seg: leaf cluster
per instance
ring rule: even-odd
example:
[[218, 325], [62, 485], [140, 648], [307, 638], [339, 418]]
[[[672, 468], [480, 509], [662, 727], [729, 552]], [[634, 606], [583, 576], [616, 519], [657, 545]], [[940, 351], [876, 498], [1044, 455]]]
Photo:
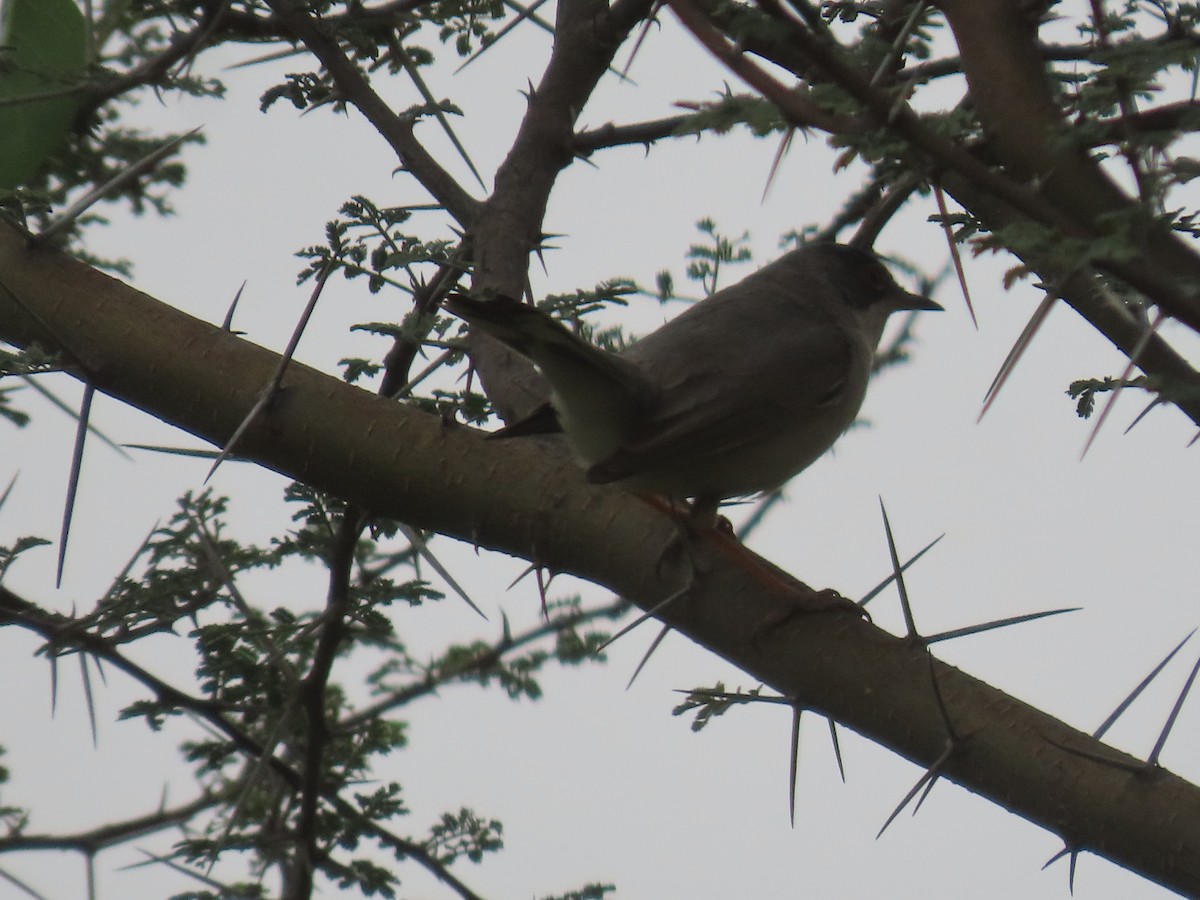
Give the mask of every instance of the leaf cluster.
[[[525, 634], [452, 646], [427, 663], [410, 655], [396, 630], [396, 607], [412, 610], [445, 597], [420, 574], [418, 545], [402, 540], [399, 523], [373, 518], [354, 545], [348, 577], [337, 575], [345, 522], [358, 514], [339, 499], [298, 483], [286, 490], [294, 527], [263, 548], [236, 538], [228, 522], [229, 500], [205, 492], [180, 498], [175, 514], [148, 536], [141, 549], [91, 611], [77, 617], [51, 617], [51, 637], [44, 650], [53, 660], [80, 651], [127, 669], [151, 694], [125, 707], [122, 718], [142, 720], [156, 733], [187, 715], [206, 723], [204, 735], [184, 737], [180, 748], [208, 799], [192, 816], [208, 811], [171, 851], [175, 864], [198, 872], [232, 856], [245, 859], [256, 878], [214, 896], [256, 885], [239, 896], [255, 896], [271, 868], [284, 863], [281, 848], [301, 840], [316, 848], [315, 867], [333, 883], [366, 896], [395, 896], [400, 868], [416, 857], [441, 872], [460, 859], [476, 862], [503, 847], [501, 822], [464, 807], [442, 813], [424, 836], [398, 837], [387, 824], [410, 816], [400, 781], [377, 779], [382, 760], [409, 746], [408, 724], [393, 713], [421, 699], [432, 699], [445, 684], [499, 685], [510, 698], [540, 699], [539, 676], [551, 662], [573, 666], [590, 659], [607, 636], [588, 626], [598, 613], [583, 610], [577, 598], [555, 601], [546, 607], [550, 622]], [[336, 659], [379, 657], [366, 677], [375, 700], [360, 707], [333, 676], [321, 680], [319, 720], [309, 704], [322, 663], [329, 614], [310, 597], [256, 597], [243, 583], [268, 584], [262, 573], [297, 565], [327, 571], [342, 602]], [[195, 656], [191, 692], [127, 663], [120, 647], [154, 635]], [[26, 537], [0, 552], [0, 578], [21, 555], [47, 542]], [[5, 808], [0, 813], [14, 835], [23, 826], [25, 811]], [[110, 842], [126, 840], [118, 822], [106, 830]], [[130, 824], [130, 837], [144, 833], [144, 824]]]

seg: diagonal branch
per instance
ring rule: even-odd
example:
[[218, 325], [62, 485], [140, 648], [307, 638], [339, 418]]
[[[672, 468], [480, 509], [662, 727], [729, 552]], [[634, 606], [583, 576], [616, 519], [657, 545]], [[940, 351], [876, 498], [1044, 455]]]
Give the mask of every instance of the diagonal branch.
[[[1164, 395], [1196, 424], [1200, 426], [1200, 373], [1159, 334], [1147, 337], [1145, 325], [1126, 308], [1113, 304], [1098, 288], [1095, 273], [1075, 269], [1068, 271], [1054, 255], [1051, 247], [1031, 246], [1007, 249], [1039, 275], [1043, 284], [1054, 285], [1055, 293], [1128, 357], [1140, 349], [1137, 358], [1138, 368], [1171, 388]], [[970, 182], [948, 173], [941, 184], [958, 202], [978, 216], [994, 231], [1026, 220], [1015, 210]]]
[[323, 25], [301, 10], [290, 0], [270, 0], [271, 7], [290, 32], [314, 54], [328, 72], [344, 98], [358, 109], [392, 148], [404, 166], [456, 220], [465, 230], [470, 227], [478, 211], [478, 204], [436, 160], [413, 135], [413, 122], [394, 113], [383, 98], [371, 87], [365, 74], [341, 49]]
[[1087, 233], [1102, 237], [1117, 223], [1132, 225], [1128, 238], [1137, 253], [1122, 259], [1102, 258], [1096, 264], [1144, 292], [1169, 313], [1200, 332], [1200, 296], [1184, 285], [1200, 283], [1200, 256], [1168, 230], [1150, 219], [1070, 136], [1070, 128], [1052, 94], [1051, 82], [1036, 43], [1037, 23], [1031, 12], [1015, 13], [1007, 0], [941, 0], [940, 5], [959, 45], [972, 99], [986, 134], [989, 147], [1015, 177], [1038, 184], [1038, 194]]
[[[1087, 228], [1063, 214], [1038, 191], [987, 167], [973, 155], [930, 130], [906, 104], [897, 104], [890, 94], [870, 83], [867, 74], [852, 67], [827, 37], [815, 35], [786, 15], [774, 0], [760, 1], [784, 27], [775, 40], [794, 57], [798, 53], [806, 62], [803, 71], [832, 80], [853, 96], [886, 126], [928, 156], [939, 170], [937, 179], [967, 209], [984, 220], [993, 231], [1014, 222], [1031, 220], [1054, 228], [1067, 236], [1088, 238]], [[1063, 270], [1063, 265], [1041, 247], [1009, 249], [1042, 275], [1045, 283], [1058, 285], [1068, 303], [1128, 356], [1145, 341], [1145, 328], [1128, 311], [1107, 301], [1096, 289], [1094, 274]], [[1169, 398], [1196, 423], [1200, 425], [1200, 374], [1160, 336], [1151, 337], [1138, 357], [1139, 368], [1169, 385]], [[1097, 264], [1138, 289], [1176, 316], [1200, 305], [1184, 281], [1166, 274], [1149, 260], [1099, 260]], [[790, 93], [767, 96], [788, 116], [792, 97]], [[711, 0], [674, 0], [678, 5], [701, 4], [706, 13], [716, 17]], [[1016, 92], [1007, 88], [999, 92], [1004, 98]], [[1200, 327], [1199, 315], [1187, 324]]]
[[[688, 574], [663, 563], [663, 550], [676, 536], [675, 524], [649, 506], [617, 489], [586, 485], [578, 469], [528, 442], [486, 442], [472, 429], [448, 427], [438, 416], [414, 411], [299, 365], [289, 367], [283, 400], [263, 425], [247, 431], [242, 451], [250, 460], [417, 527], [452, 535], [594, 581], [647, 609], [677, 589]], [[1089, 849], [1176, 891], [1200, 895], [1200, 879], [1187, 848], [1200, 845], [1200, 790], [1164, 769], [1145, 779], [1106, 761], [1138, 761], [954, 668], [932, 663], [949, 715], [970, 741], [939, 773], [1064, 838], [1071, 846]], [[0, 225], [0, 269], [37, 319], [0, 293], [0, 338], [22, 347], [45, 337], [39, 319], [71, 343], [87, 337], [94, 349], [96, 388], [215, 443], [227, 438], [255, 400], [255, 388], [276, 365], [276, 355], [209, 326], [61, 255], [28, 248], [17, 233]], [[795, 617], [764, 637], [758, 623], [788, 616], [793, 600], [757, 583], [743, 566], [702, 545], [694, 568], [704, 573], [681, 599], [660, 611], [662, 621], [741, 668], [754, 679], [924, 766], [937, 759], [945, 747], [945, 723], [929, 696], [930, 665], [923, 650], [853, 617], [830, 614]], [[296, 772], [283, 766], [293, 790], [301, 785]]]
[[[1004, 0], [945, 0], [938, 4], [947, 14], [961, 45], [973, 103], [992, 103], [992, 121], [980, 110], [989, 139], [988, 146], [1011, 166], [1007, 174], [990, 168], [974, 154], [936, 133], [908, 106], [847, 61], [847, 54], [824, 33], [818, 35], [798, 23], [777, 0], [758, 0], [779, 27], [771, 36], [796, 73], [833, 82], [864, 106], [874, 121], [907, 141], [925, 161], [922, 167], [938, 178], [955, 175], [1032, 219], [1070, 237], [1087, 240], [1106, 234], [1115, 213], [1137, 216], [1137, 209], [1090, 159], [1076, 150], [1070, 156], [1056, 108], [1047, 111], [1045, 72], [1035, 42], [1023, 32], [1026, 27]], [[1200, 282], [1200, 258], [1167, 230], [1139, 217], [1140, 256], [1100, 257], [1094, 265], [1123, 280], [1195, 330], [1200, 331], [1200, 297], [1188, 285]], [[792, 92], [765, 93], [794, 124], [804, 124], [806, 109], [794, 108]], [[696, 7], [711, 21], [718, 21], [721, 11], [715, 0], [672, 0], [673, 7]], [[999, 148], [991, 146], [997, 137], [1005, 142]], [[1002, 35], [993, 34], [992, 25], [1001, 26]], [[1075, 198], [1072, 189], [1088, 196]]]
[[[574, 124], [632, 28], [651, 10], [653, 0], [620, 0], [609, 7], [586, 0], [563, 0], [558, 5], [554, 44], [550, 60], [539, 84], [529, 90], [527, 111], [507, 156], [496, 172], [494, 192], [484, 205], [472, 233], [475, 243], [475, 287], [518, 297], [525, 293], [530, 253], [541, 244], [548, 201], [560, 173], [575, 159]], [[523, 414], [544, 400], [544, 389], [530, 367], [496, 341], [472, 331], [471, 354], [490, 399], [506, 419]]]
[[75, 850], [88, 855], [93, 855], [105, 849], [160, 832], [168, 828], [182, 826], [193, 818], [223, 801], [216, 796], [202, 795], [187, 803], [170, 809], [161, 809], [147, 815], [116, 822], [85, 831], [66, 834], [35, 834], [17, 833], [0, 838], [0, 853], [14, 853], [35, 850]]

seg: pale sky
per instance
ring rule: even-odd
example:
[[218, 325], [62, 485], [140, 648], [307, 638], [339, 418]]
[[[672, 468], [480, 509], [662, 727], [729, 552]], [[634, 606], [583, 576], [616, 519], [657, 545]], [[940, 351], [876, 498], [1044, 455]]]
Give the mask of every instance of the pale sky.
[[[861, 595], [890, 571], [878, 500], [885, 499], [902, 556], [945, 532], [947, 537], [908, 577], [919, 626], [930, 632], [1051, 607], [1083, 606], [1079, 614], [937, 646], [937, 656], [1090, 732], [1195, 623], [1194, 517], [1200, 498], [1190, 424], [1174, 409], [1157, 410], [1127, 436], [1121, 433], [1145, 401], [1124, 396], [1085, 461], [1079, 457], [1092, 423], [1079, 420], [1064, 389], [1075, 378], [1121, 374], [1122, 358], [1067, 308], [1057, 309], [991, 412], [977, 424], [983, 394], [1040, 297], [1029, 285], [1002, 288], [1010, 258], [967, 259], [967, 272], [981, 326], [975, 331], [955, 286], [936, 296], [948, 311], [921, 319], [914, 361], [874, 383], [862, 414], [871, 421], [797, 479], [750, 546], [811, 584]], [[629, 691], [624, 685], [658, 627], [649, 622], [609, 650], [610, 664], [544, 674], [545, 698], [537, 705], [459, 688], [408, 712], [411, 746], [384, 761], [377, 776], [402, 781], [412, 816], [401, 826], [417, 835], [442, 811], [465, 805], [504, 821], [506, 849], [477, 866], [459, 862], [455, 873], [485, 897], [527, 899], [606, 880], [621, 898], [824, 897], [1065, 897], [1066, 863], [1039, 869], [1061, 846], [1054, 837], [949, 783], [939, 783], [916, 818], [903, 814], [878, 841], [874, 834], [922, 771], [885, 750], [843, 730], [848, 784], [839, 782], [823, 720], [805, 720], [796, 828], [787, 819], [788, 713], [775, 706], [733, 711], [696, 736], [671, 710], [693, 686], [755, 687], [754, 682], [678, 635], [670, 636]], [[248, 283], [235, 325], [257, 343], [280, 350], [308, 296], [293, 251], [322, 240], [324, 223], [352, 193], [391, 205], [427, 199], [358, 116], [299, 115], [285, 102], [261, 116], [256, 97], [293, 63], [226, 73], [232, 91], [226, 102], [145, 101], [137, 117], [156, 130], [203, 126], [209, 145], [186, 153], [192, 176], [168, 221], [120, 216], [90, 237], [90, 250], [133, 259], [137, 288], [216, 323], [243, 279]], [[658, 269], [670, 267], [679, 285], [696, 219], [711, 215], [729, 235], [749, 230], [758, 263], [774, 258], [780, 232], [822, 221], [857, 180], [829, 175], [832, 153], [819, 136], [796, 140], [765, 202], [759, 201], [777, 144], [738, 134], [609, 152], [564, 174], [546, 228], [563, 234], [535, 291], [569, 290], [620, 274], [650, 286]], [[2, 802], [35, 806], [29, 831], [75, 830], [154, 808], [165, 784], [174, 803], [193, 796], [174, 747], [196, 728], [175, 723], [164, 738], [114, 715], [142, 692], [118, 673], [97, 687], [101, 743], [93, 750], [76, 663], [61, 666], [57, 715], [50, 718], [50, 669], [26, 634], [0, 631], [7, 682], [33, 686], [0, 696], [5, 762], [14, 772]], [[53, 589], [53, 548], [18, 563], [5, 583], [35, 602], [86, 610], [180, 493], [201, 486], [207, 462], [138, 455], [132, 464], [94, 443], [85, 462], [63, 589]], [[468, 113], [454, 125], [488, 180], [524, 109], [525, 78], [539, 79], [549, 38], [526, 27], [457, 75], [439, 69], [430, 81]], [[433, 653], [446, 641], [496, 637], [502, 608], [517, 628], [535, 623], [540, 609], [532, 581], [504, 590], [525, 564], [443, 541], [434, 547], [492, 619], [485, 624], [456, 599], [394, 619], [409, 646]], [[37, 419], [21, 433], [0, 422], [0, 485], [20, 474], [0, 521], [0, 544], [26, 533], [56, 537], [74, 425], [59, 413], [22, 399]], [[728, 79], [665, 15], [631, 69], [637, 88], [610, 79], [581, 119], [588, 126], [668, 115], [677, 100], [706, 100]], [[405, 299], [333, 280], [297, 356], [329, 372], [343, 356], [383, 354], [385, 340], [346, 332], [353, 323], [400, 318]], [[227, 463], [213, 483], [231, 496], [237, 532], [260, 543], [286, 526], [277, 475]], [[1109, 736], [1117, 746], [1143, 756], [1151, 746], [1200, 645], [1183, 653]], [[100, 856], [100, 898], [155, 897], [199, 887], [159, 868], [117, 871], [143, 858], [129, 846]], [[948, 254], [923, 200], [890, 224], [876, 247], [938, 269]], [[1169, 894], [1093, 856], [1081, 857], [1074, 894], [1089, 900], [1147, 900]], [[0, 864], [55, 899], [85, 896], [78, 856], [0, 858]], [[121, 442], [196, 445], [195, 440], [107, 399], [96, 404], [94, 423]], [[323, 602], [324, 578], [292, 572], [248, 579], [242, 588], [259, 603], [314, 610]], [[1189, 780], [1197, 779], [1200, 708], [1194, 698], [1184, 709], [1162, 763]], [[183, 684], [191, 670], [180, 643], [162, 640], [135, 653]], [[643, 297], [622, 321], [643, 333], [677, 310]], [[414, 867], [401, 869], [403, 898], [450, 898]], [[877, 623], [899, 632], [903, 626], [894, 592], [871, 605]], [[415, 102], [410, 88], [398, 81], [384, 91], [398, 108]], [[428, 122], [418, 132], [437, 151], [444, 145]], [[75, 399], [76, 385], [56, 378], [48, 386]], [[428, 213], [429, 237], [447, 236], [446, 226]], [[165, 835], [138, 845], [161, 852]], [[347, 684], [363, 666], [338, 669]], [[557, 594], [580, 588], [560, 579]]]

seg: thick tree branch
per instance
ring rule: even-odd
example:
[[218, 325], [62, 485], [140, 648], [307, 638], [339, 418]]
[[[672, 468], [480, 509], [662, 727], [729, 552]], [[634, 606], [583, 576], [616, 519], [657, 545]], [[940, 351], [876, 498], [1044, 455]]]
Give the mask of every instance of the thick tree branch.
[[[659, 513], [618, 489], [588, 486], [574, 466], [540, 450], [536, 442], [487, 443], [475, 432], [384, 400], [299, 365], [292, 365], [268, 417], [247, 432], [240, 452], [260, 464], [369, 507], [375, 512], [595, 580], [646, 609], [682, 589], [680, 597], [657, 613], [661, 619], [774, 689], [917, 762], [927, 764], [943, 753], [947, 736], [930, 687], [930, 671], [923, 648], [846, 615], [808, 613], [762, 636], [761, 622], [794, 611], [794, 599], [764, 585], [705, 541], [696, 548], [703, 577], [692, 578], [663, 562], [663, 548], [674, 538], [675, 526]], [[946, 761], [942, 775], [1062, 836], [1070, 847], [1094, 851], [1181, 893], [1199, 894], [1200, 878], [1191, 849], [1200, 844], [1200, 790], [1161, 768], [1140, 769], [1139, 762], [951, 667], [935, 662], [933, 670], [956, 731], [966, 736]], [[221, 442], [233, 432], [276, 366], [276, 355], [179, 312], [97, 272], [49, 251], [31, 250], [14, 230], [0, 226], [0, 340], [86, 347], [91, 378], [99, 389], [208, 440]]]
[[[595, 0], [560, 0], [552, 56], [539, 84], [529, 92], [527, 112], [507, 157], [497, 171], [494, 190], [481, 211], [472, 234], [475, 241], [475, 288], [519, 296], [525, 293], [531, 251], [540, 246], [550, 194], [560, 173], [575, 159], [574, 125], [630, 30], [651, 9], [652, 0], [623, 0], [610, 7]], [[470, 338], [472, 358], [491, 401], [506, 420], [524, 414], [545, 400], [546, 390], [529, 365], [490, 337], [473, 330]]]
[[[911, 161], [935, 181], [943, 170], [956, 173], [1033, 220], [1083, 242], [1107, 235], [1117, 213], [1138, 222], [1133, 238], [1142, 255], [1100, 256], [1094, 264], [1131, 285], [1170, 314], [1200, 332], [1200, 258], [1162, 225], [1149, 222], [1087, 155], [1070, 141], [1056, 107], [1048, 99], [1046, 77], [1036, 43], [1005, 0], [983, 2], [948, 0], [940, 3], [959, 38], [974, 103], [978, 106], [990, 139], [1001, 141], [997, 152], [1010, 169], [1008, 175], [991, 169], [972, 154], [933, 131], [905, 104], [847, 61], [846, 53], [824, 34], [817, 35], [794, 20], [777, 0], [758, 0], [781, 28], [770, 39], [756, 33], [753, 50], [780, 62], [801, 77], [823, 79], [837, 84], [866, 108], [878, 124], [908, 141], [921, 155]], [[734, 30], [740, 21], [713, 0], [668, 0], [687, 22], [691, 9], [701, 9], [710, 20]], [[796, 107], [792, 93], [773, 89], [766, 95], [793, 124], [803, 125], [808, 116], [807, 107]], [[992, 34], [991, 22], [1002, 22], [1004, 34], [998, 39]], [[773, 52], [768, 49], [773, 42], [781, 48]]]
[[1014, 12], [1008, 0], [938, 0], [959, 45], [972, 99], [992, 150], [1014, 177], [1036, 185], [1039, 195], [1086, 233], [1100, 238], [1116, 227], [1137, 252], [1133, 259], [1102, 256], [1096, 264], [1139, 289], [1170, 314], [1200, 332], [1200, 256], [1130, 200], [1078, 143], [1070, 139], [1070, 131], [1054, 98], [1043, 59], [1036, 44], [1036, 22]]
[[[996, 227], [1024, 219], [1052, 227], [1063, 234], [1082, 239], [1096, 236], [1087, 223], [1067, 216], [1047, 196], [1036, 178], [1031, 188], [989, 168], [974, 155], [933, 132], [905, 103], [898, 103], [888, 92], [873, 84], [867, 74], [854, 68], [827, 39], [809, 32], [785, 14], [774, 0], [759, 0], [785, 27], [777, 37], [794, 54], [799, 51], [806, 60], [803, 71], [819, 74], [842, 87], [876, 116], [878, 123], [906, 139], [932, 162], [930, 177], [954, 187], [951, 191], [965, 208]], [[1095, 265], [1124, 280], [1173, 314], [1189, 315], [1194, 306], [1198, 318], [1184, 320], [1195, 329], [1200, 325], [1200, 295], [1189, 286], [1194, 283], [1174, 274], [1148, 252], [1145, 257], [1097, 260]], [[1140, 346], [1145, 332], [1128, 312], [1112, 307], [1084, 277], [1061, 271], [1040, 253], [1032, 268], [1043, 273], [1056, 273], [1047, 282], [1058, 284], [1069, 277], [1068, 301], [1096, 328], [1127, 355]], [[1200, 425], [1200, 402], [1192, 393], [1198, 380], [1195, 370], [1160, 337], [1151, 338], [1137, 358], [1140, 369], [1172, 386], [1171, 401]], [[778, 91], [765, 95], [793, 122], [803, 121], [805, 109], [793, 110], [794, 93]], [[1019, 78], [1015, 86], [1005, 82], [1003, 72], [993, 71], [990, 83], [998, 105], [1021, 91]], [[1195, 256], [1173, 236], [1160, 229], [1163, 239], [1154, 241], [1155, 254], [1170, 242], [1189, 260]], [[691, 9], [694, 1], [717, 20], [711, 0], [668, 0], [674, 8]], [[982, 45], [990, 44], [986, 29], [981, 26], [977, 41]], [[1177, 263], [1179, 254], [1167, 253]], [[725, 17], [726, 28], [733, 24]]]
[[[1146, 323], [1137, 319], [1129, 309], [1114, 303], [1099, 289], [1095, 271], [1065, 268], [1050, 248], [1031, 244], [1019, 248], [1007, 247], [1008, 251], [1020, 259], [1091, 325], [1130, 359], [1136, 350], [1136, 365], [1147, 375], [1159, 380], [1164, 388], [1164, 397], [1200, 427], [1200, 373], [1159, 334], [1148, 336]], [[948, 172], [943, 178], [942, 185], [964, 208], [969, 209], [991, 230], [998, 230], [1027, 221], [1018, 212], [965, 179]]]
[[[943, 169], [952, 170], [1000, 197], [1033, 219], [1081, 237], [1088, 236], [1069, 219], [1059, 213], [1033, 190], [991, 169], [972, 154], [928, 128], [908, 104], [872, 82], [871, 76], [847, 61], [843, 49], [829, 41], [826, 36], [815, 35], [793, 20], [776, 0], [761, 0], [762, 4], [780, 26], [778, 40], [803, 56], [805, 64], [800, 70], [810, 74], [816, 69], [822, 79], [836, 84], [865, 107], [875, 127], [889, 130], [908, 141], [920, 154], [913, 159], [914, 164], [923, 162], [929, 176]], [[805, 110], [793, 108], [790, 92], [766, 95], [793, 124], [802, 124]], [[672, 7], [694, 5], [716, 21], [716, 0], [670, 0]]]
[[[1171, 30], [1153, 38], [1132, 38], [1116, 42], [1111, 47], [1119, 52], [1134, 54], [1151, 54], [1179, 46], [1200, 46], [1200, 37], [1191, 33]], [[932, 60], [914, 63], [896, 71], [896, 83], [920, 84], [939, 78], [962, 73], [962, 59], [958, 56], [950, 56]], [[1101, 57], [1108, 55], [1100, 50], [1095, 43], [1081, 44], [1038, 44], [1038, 54], [1047, 62], [1073, 62], [1086, 61], [1098, 66], [1102, 65]]]
[[614, 6], [612, 10], [594, 0], [568, 0], [559, 4], [554, 45], [549, 64], [538, 85], [530, 90], [527, 111], [508, 155], [497, 171], [494, 191], [481, 213], [476, 232], [476, 286], [518, 295], [524, 290], [530, 252], [541, 244], [546, 207], [557, 177], [573, 160], [573, 126], [615, 56], [616, 51], [638, 18], [627, 11], [628, 6], [644, 14], [652, 4], [647, 0]]
[[745, 56], [740, 45], [732, 43], [712, 24], [702, 11], [687, 0], [668, 0], [669, 4], [682, 23], [707, 50], [753, 89], [765, 96], [773, 98], [786, 97], [788, 118], [792, 125], [801, 128], [816, 128], [831, 133], [840, 133], [856, 130], [848, 119], [825, 111], [820, 105], [808, 99], [803, 92], [791, 90], [764, 69]]

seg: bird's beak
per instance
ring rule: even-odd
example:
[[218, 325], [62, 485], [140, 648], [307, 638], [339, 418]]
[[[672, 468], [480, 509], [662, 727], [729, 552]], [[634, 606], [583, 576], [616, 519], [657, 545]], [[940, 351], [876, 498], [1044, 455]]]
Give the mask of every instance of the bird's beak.
[[917, 294], [901, 291], [896, 299], [895, 307], [896, 311], [911, 310], [945, 311], [942, 306], [929, 298]]

